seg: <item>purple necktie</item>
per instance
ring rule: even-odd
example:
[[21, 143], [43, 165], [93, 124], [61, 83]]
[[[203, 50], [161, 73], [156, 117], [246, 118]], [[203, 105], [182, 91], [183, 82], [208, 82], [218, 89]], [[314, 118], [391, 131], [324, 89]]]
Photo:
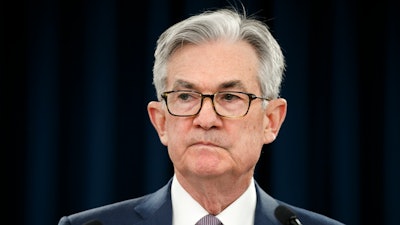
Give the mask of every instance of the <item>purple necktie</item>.
[[210, 214], [208, 215], [207, 215], [201, 218], [195, 225], [223, 225], [219, 219], [214, 216]]

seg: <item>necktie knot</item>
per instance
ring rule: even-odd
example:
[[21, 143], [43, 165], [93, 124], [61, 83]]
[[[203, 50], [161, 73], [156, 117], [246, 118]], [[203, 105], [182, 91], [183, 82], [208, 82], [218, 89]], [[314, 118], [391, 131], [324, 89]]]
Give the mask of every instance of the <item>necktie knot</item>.
[[219, 219], [214, 216], [210, 214], [208, 215], [207, 215], [201, 218], [196, 224], [197, 225], [222, 225], [221, 221]]

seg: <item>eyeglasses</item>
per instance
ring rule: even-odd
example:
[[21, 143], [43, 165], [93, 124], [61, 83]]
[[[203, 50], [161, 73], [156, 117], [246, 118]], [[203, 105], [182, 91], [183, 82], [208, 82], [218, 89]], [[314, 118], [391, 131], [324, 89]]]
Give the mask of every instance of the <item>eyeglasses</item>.
[[203, 94], [199, 92], [195, 91], [185, 90], [178, 90], [174, 91], [170, 91], [162, 93], [161, 97], [165, 100], [168, 111], [172, 116], [187, 117], [198, 115], [203, 105], [204, 98], [210, 98], [212, 101], [213, 108], [217, 115], [222, 117], [233, 118], [239, 118], [245, 116], [248, 112], [252, 101], [256, 99], [260, 99], [269, 101], [270, 99], [262, 97], [259, 97], [254, 94], [236, 91], [227, 91], [217, 92], [213, 94]]

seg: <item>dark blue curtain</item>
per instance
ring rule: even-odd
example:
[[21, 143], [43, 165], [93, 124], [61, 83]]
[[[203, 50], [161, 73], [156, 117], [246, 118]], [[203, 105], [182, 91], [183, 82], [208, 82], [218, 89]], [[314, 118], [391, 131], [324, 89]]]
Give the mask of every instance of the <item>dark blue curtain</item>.
[[[7, 189], [3, 191], [7, 221], [13, 224], [55, 225], [61, 216], [102, 205], [139, 196], [156, 190], [169, 180], [173, 171], [165, 147], [161, 145], [148, 119], [146, 108], [148, 101], [156, 99], [152, 83], [152, 66], [155, 41], [164, 29], [180, 20], [203, 10], [228, 5], [230, 1], [149, 0], [141, 2], [122, 0], [35, 0], [1, 2], [0, 41], [0, 94], [2, 168]], [[400, 117], [400, 9], [393, 1], [334, 1], [255, 0], [242, 1], [250, 14], [256, 14], [265, 19], [283, 49], [288, 65], [281, 95], [288, 100], [288, 115], [277, 141], [266, 146], [256, 169], [256, 178], [262, 187], [274, 197], [327, 215], [349, 224], [397, 224], [400, 207]]]

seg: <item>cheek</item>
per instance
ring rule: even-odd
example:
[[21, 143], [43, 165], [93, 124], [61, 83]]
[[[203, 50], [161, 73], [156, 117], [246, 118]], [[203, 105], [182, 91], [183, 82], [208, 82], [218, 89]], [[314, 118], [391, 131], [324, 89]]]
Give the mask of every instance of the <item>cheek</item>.
[[264, 121], [258, 118], [259, 119], [251, 119], [241, 127], [241, 130], [244, 132], [240, 132], [241, 134], [249, 136], [248, 137], [248, 141], [251, 142], [257, 143], [258, 142], [263, 142], [264, 128]]
[[172, 117], [172, 119], [166, 121], [166, 133], [167, 143], [165, 144], [168, 148], [169, 149], [173, 149], [173, 152], [169, 153], [171, 156], [174, 155], [179, 155], [179, 152], [176, 152], [183, 148], [186, 142], [186, 135], [183, 135], [188, 132], [185, 129], [185, 123], [177, 122], [179, 121], [174, 121]]
[[[257, 158], [257, 161], [260, 154], [262, 147], [264, 144], [264, 132], [263, 128], [262, 123], [251, 123], [244, 125], [246, 126], [241, 128], [242, 132], [240, 132], [240, 135], [237, 140], [243, 140], [242, 147], [246, 151], [245, 154], [253, 158]], [[257, 120], [252, 120], [255, 121]]]
[[171, 116], [170, 118], [166, 120], [165, 127], [167, 133], [169, 138], [169, 140], [175, 139], [184, 138], [182, 134], [183, 134], [187, 133], [190, 128], [191, 124], [189, 120], [183, 120], [182, 118], [176, 117]]

